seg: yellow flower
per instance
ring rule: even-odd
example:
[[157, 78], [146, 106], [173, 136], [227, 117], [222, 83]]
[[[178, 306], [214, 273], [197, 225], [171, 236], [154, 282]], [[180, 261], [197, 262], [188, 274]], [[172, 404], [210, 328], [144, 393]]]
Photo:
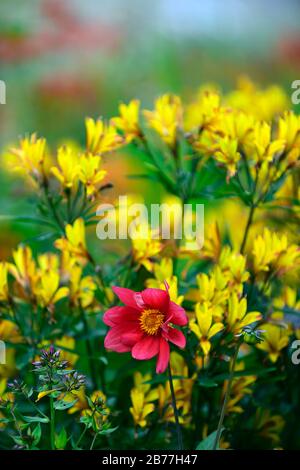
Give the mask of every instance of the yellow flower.
[[298, 246], [294, 244], [288, 245], [288, 240], [285, 234], [281, 235], [274, 232], [270, 232], [269, 229], [265, 228], [263, 234], [256, 237], [253, 244], [253, 267], [255, 273], [266, 272], [270, 272], [279, 276], [291, 270], [297, 269], [300, 264], [300, 251]]
[[285, 141], [285, 149], [286, 155], [285, 162], [288, 168], [294, 165], [298, 162], [300, 154], [300, 117], [295, 115], [293, 112], [289, 111], [284, 113], [283, 117], [279, 118], [277, 135], [277, 139]]
[[274, 444], [278, 444], [280, 441], [280, 434], [285, 424], [284, 420], [281, 416], [277, 415], [272, 416], [270, 410], [258, 409], [256, 413], [255, 422], [255, 426], [258, 431], [258, 434], [263, 438], [271, 440]]
[[86, 308], [92, 304], [97, 286], [91, 275], [82, 277], [82, 266], [75, 265], [71, 268], [70, 275], [70, 298], [72, 303], [76, 306], [80, 304], [84, 308]]
[[99, 119], [96, 121], [91, 118], [86, 118], [85, 122], [86, 126], [86, 132], [87, 136], [86, 147], [88, 152], [92, 154], [101, 154], [109, 152], [117, 149], [123, 144], [123, 140], [113, 125], [104, 123], [103, 120]]
[[261, 320], [262, 316], [260, 312], [254, 311], [247, 313], [247, 302], [246, 298], [239, 299], [237, 294], [233, 293], [230, 297], [228, 301], [228, 309], [226, 321], [229, 327], [230, 331], [236, 334], [241, 332], [243, 328], [257, 321]]
[[246, 257], [241, 254], [235, 252], [231, 250], [229, 246], [225, 246], [222, 250], [219, 258], [218, 265], [222, 274], [226, 280], [228, 286], [231, 292], [233, 291], [241, 295], [243, 288], [243, 283], [247, 281], [249, 277], [249, 273], [246, 269]]
[[153, 403], [148, 403], [145, 398], [145, 394], [142, 389], [138, 387], [131, 390], [130, 394], [132, 405], [129, 409], [134, 421], [135, 425], [143, 428], [147, 426], [147, 416], [154, 411], [155, 407]]
[[0, 340], [5, 341], [9, 341], [10, 343], [14, 343], [14, 344], [22, 342], [22, 338], [19, 330], [15, 323], [9, 320], [4, 319], [0, 319]]
[[45, 271], [41, 276], [35, 290], [37, 301], [40, 306], [45, 307], [53, 305], [63, 298], [69, 294], [69, 289], [66, 287], [59, 287], [60, 283], [60, 277], [58, 272], [52, 271]]
[[227, 170], [227, 179], [231, 178], [236, 173], [237, 169], [237, 165], [241, 157], [239, 152], [237, 151], [238, 147], [238, 141], [225, 136], [224, 138], [219, 138], [215, 146], [216, 152], [215, 150], [214, 156], [217, 161], [225, 166]]
[[96, 155], [90, 154], [91, 153], [81, 156], [79, 162], [79, 168], [78, 173], [80, 181], [84, 184], [87, 192], [87, 196], [92, 196], [96, 193], [99, 188], [99, 184], [104, 178], [108, 171], [100, 169], [101, 161], [101, 157]]
[[144, 114], [150, 127], [156, 131], [161, 136], [162, 140], [172, 147], [174, 146], [176, 141], [177, 129], [182, 126], [182, 109], [180, 97], [174, 95], [164, 94], [155, 101], [155, 109], [152, 111], [144, 110]]
[[115, 125], [117, 129], [123, 132], [127, 143], [130, 143], [132, 140], [140, 135], [139, 120], [139, 114], [140, 100], [131, 100], [127, 105], [123, 103], [120, 104], [119, 109], [120, 116], [112, 118], [111, 123]]
[[203, 351], [204, 355], [208, 355], [211, 348], [211, 344], [210, 339], [222, 330], [225, 326], [220, 322], [213, 323], [213, 317], [212, 310], [205, 301], [203, 304], [198, 303], [196, 304], [195, 311], [196, 319], [192, 319], [189, 324], [190, 329], [194, 332], [197, 337], [200, 341], [200, 345]]
[[150, 273], [153, 269], [153, 263], [151, 258], [156, 256], [160, 253], [162, 249], [162, 245], [160, 240], [153, 238], [153, 234], [151, 233], [150, 229], [146, 229], [144, 226], [140, 226], [136, 231], [136, 235], [132, 239], [132, 246], [133, 256], [135, 263], [139, 266], [144, 266]]
[[178, 297], [178, 280], [176, 276], [173, 276], [173, 262], [171, 258], [162, 258], [161, 263], [155, 263], [153, 267], [153, 271], [154, 273], [155, 279], [146, 279], [146, 287], [152, 288], [165, 289], [165, 285], [164, 282], [166, 281], [169, 287], [169, 293], [171, 300], [179, 305], [181, 305], [183, 301], [184, 297], [182, 295]]
[[89, 416], [93, 418], [93, 422], [95, 427], [99, 430], [101, 430], [103, 425], [108, 418], [110, 411], [106, 404], [107, 399], [104, 393], [99, 390], [94, 391], [90, 397], [90, 399], [93, 404], [92, 406], [89, 406], [82, 410], [81, 416]]
[[0, 265], [0, 301], [3, 302], [7, 301], [8, 299], [9, 294], [8, 289], [7, 275], [8, 271], [8, 264], [4, 262], [1, 262]]
[[19, 246], [13, 253], [13, 259], [15, 264], [9, 263], [8, 267], [9, 271], [14, 277], [18, 283], [25, 291], [30, 290], [35, 286], [38, 276], [37, 271], [36, 264], [32, 256], [32, 252], [29, 246]]
[[249, 158], [249, 159], [253, 159], [255, 163], [271, 162], [273, 159], [275, 154], [282, 152], [284, 148], [285, 144], [285, 140], [276, 140], [272, 141], [271, 134], [271, 125], [264, 121], [255, 123], [253, 133], [253, 137], [250, 142], [246, 147], [246, 152]]
[[196, 101], [187, 106], [185, 111], [184, 118], [184, 129], [188, 132], [196, 130], [200, 131], [205, 128], [208, 129], [213, 129], [220, 121], [220, 95], [215, 91], [209, 90], [200, 90], [199, 95]]
[[85, 227], [83, 218], [77, 218], [73, 225], [69, 224], [65, 227], [66, 236], [62, 238], [56, 240], [54, 244], [56, 248], [64, 252], [64, 251], [68, 252], [70, 256], [74, 256], [77, 260], [83, 261], [88, 258], [88, 253], [86, 248], [85, 231]]
[[69, 147], [63, 146], [58, 149], [57, 162], [58, 160], [58, 167], [52, 167], [51, 172], [60, 182], [63, 188], [71, 188], [75, 186], [78, 181], [78, 172], [79, 168], [78, 163], [78, 155], [73, 149]]
[[276, 363], [281, 353], [281, 350], [287, 346], [289, 342], [288, 331], [282, 328], [278, 325], [269, 323], [264, 323], [266, 324], [261, 325], [261, 328], [264, 333], [263, 335], [264, 341], [258, 344], [257, 343], [257, 348], [262, 350], [268, 353], [268, 356], [271, 362]]
[[237, 89], [229, 93], [225, 98], [225, 103], [232, 107], [250, 114], [259, 119], [271, 120], [278, 114], [284, 111], [289, 105], [289, 98], [285, 93], [281, 87], [272, 85], [264, 89], [258, 89], [252, 81], [247, 77], [241, 76], [238, 81], [238, 85]]
[[18, 148], [12, 148], [10, 153], [17, 157], [17, 164], [12, 168], [15, 170], [24, 172], [28, 173], [34, 181], [41, 181], [45, 175], [46, 167], [45, 168], [46, 158], [46, 140], [43, 138], [37, 138], [36, 134], [29, 135], [31, 136], [20, 140], [20, 144]]
[[219, 227], [217, 221], [208, 225], [205, 231], [204, 244], [201, 251], [201, 257], [217, 262], [219, 258], [222, 249], [221, 238]]

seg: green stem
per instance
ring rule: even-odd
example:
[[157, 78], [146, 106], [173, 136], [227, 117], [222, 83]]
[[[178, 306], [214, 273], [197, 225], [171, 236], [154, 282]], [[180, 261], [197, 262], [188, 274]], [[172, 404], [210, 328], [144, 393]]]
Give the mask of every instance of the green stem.
[[98, 434], [96, 433], [94, 437], [93, 438], [90, 448], [91, 451], [93, 448]]
[[55, 415], [54, 402], [53, 397], [50, 396], [50, 433], [51, 449], [54, 450], [55, 450]]
[[237, 345], [232, 359], [229, 378], [227, 386], [223, 403], [220, 416], [215, 440], [213, 448], [213, 450], [216, 450], [219, 444], [220, 436], [221, 438], [222, 427], [225, 415], [227, 405], [230, 395], [234, 374], [235, 366], [238, 355], [239, 349], [242, 342], [241, 338]]
[[87, 427], [85, 427], [78, 440], [75, 445], [76, 447], [77, 449], [79, 445], [79, 444], [84, 436], [87, 430]]
[[183, 444], [181, 428], [179, 422], [179, 415], [176, 403], [176, 399], [174, 390], [173, 381], [170, 363], [168, 365], [168, 375], [170, 387], [172, 402], [172, 404], [174, 412], [176, 428], [178, 445], [178, 450], [183, 450]]
[[257, 206], [253, 204], [251, 206], [247, 222], [243, 238], [240, 250], [240, 253], [243, 254], [247, 240], [250, 228], [253, 221], [254, 212], [256, 207]]
[[85, 340], [87, 352], [90, 371], [94, 389], [96, 387], [97, 389], [97, 373], [93, 359], [93, 346], [89, 337], [89, 328], [87, 320], [83, 309], [81, 305], [80, 308], [80, 312], [84, 327], [84, 331], [86, 338]]

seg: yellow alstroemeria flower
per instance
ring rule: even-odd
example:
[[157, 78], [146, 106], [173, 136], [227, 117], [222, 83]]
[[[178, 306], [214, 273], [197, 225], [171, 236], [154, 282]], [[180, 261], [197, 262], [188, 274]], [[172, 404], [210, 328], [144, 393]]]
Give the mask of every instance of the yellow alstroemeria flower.
[[133, 418], [135, 425], [143, 428], [147, 426], [147, 416], [153, 412], [156, 406], [152, 403], [147, 403], [145, 399], [145, 394], [143, 390], [139, 388], [133, 388], [130, 393], [132, 405], [129, 410]]
[[97, 286], [92, 276], [86, 276], [82, 277], [82, 267], [78, 265], [74, 265], [71, 269], [70, 274], [70, 297], [72, 304], [77, 306], [80, 305], [84, 308], [86, 308], [91, 305], [94, 299]]
[[153, 264], [153, 272], [156, 279], [146, 279], [146, 287], [152, 288], [165, 289], [165, 280], [169, 287], [169, 293], [171, 300], [179, 305], [181, 305], [184, 299], [184, 296], [178, 296], [178, 280], [176, 276], [173, 276], [173, 262], [171, 258], [162, 258], [161, 262]]
[[268, 353], [268, 356], [271, 362], [276, 363], [281, 353], [281, 350], [287, 346], [289, 342], [288, 330], [284, 329], [278, 325], [269, 323], [264, 323], [266, 324], [261, 325], [261, 330], [264, 331], [263, 336], [264, 341], [258, 344], [257, 343], [257, 348], [264, 351]]
[[0, 265], [0, 301], [3, 302], [7, 301], [9, 296], [8, 285], [7, 277], [8, 271], [8, 264], [5, 262], [1, 262]]
[[255, 418], [255, 427], [258, 431], [259, 436], [272, 441], [274, 444], [278, 444], [280, 441], [280, 434], [284, 427], [285, 423], [284, 419], [279, 415], [271, 415], [270, 410], [265, 410], [261, 408], [257, 410]]
[[140, 101], [135, 99], [126, 104], [121, 103], [119, 107], [119, 111], [120, 115], [119, 117], [115, 117], [111, 119], [112, 124], [116, 126], [117, 129], [123, 132], [127, 143], [130, 143], [132, 140], [140, 135], [139, 119], [139, 115]]
[[93, 416], [93, 421], [99, 431], [105, 422], [108, 418], [110, 411], [106, 404], [107, 399], [104, 393], [100, 390], [96, 390], [91, 394], [90, 399], [93, 403], [95, 408], [99, 408], [99, 411], [95, 411], [95, 409], [91, 409], [89, 406], [81, 411], [81, 416]]
[[251, 159], [253, 158], [255, 163], [271, 162], [273, 159], [275, 154], [279, 153], [283, 151], [285, 146], [285, 140], [279, 139], [272, 141], [271, 132], [271, 125], [264, 121], [262, 122], [256, 122], [254, 126], [253, 133], [251, 140], [245, 149], [247, 156]]
[[226, 136], [222, 138], [219, 138], [215, 146], [214, 159], [215, 157], [216, 161], [224, 165], [227, 170], [227, 180], [234, 176], [237, 170], [237, 165], [240, 160], [241, 156], [238, 150], [238, 141]]
[[87, 196], [92, 196], [99, 190], [99, 185], [103, 180], [107, 173], [107, 170], [100, 169], [101, 161], [101, 157], [90, 153], [80, 157], [78, 175], [80, 180], [86, 188]]
[[0, 340], [4, 341], [8, 341], [11, 343], [18, 343], [22, 342], [22, 338], [19, 330], [16, 324], [9, 320], [4, 319], [0, 319]]
[[300, 250], [298, 246], [294, 244], [288, 245], [288, 240], [285, 234], [279, 234], [275, 232], [269, 232], [271, 231], [265, 227], [263, 234], [256, 237], [253, 243], [253, 267], [255, 273], [266, 272], [271, 272], [277, 275], [281, 275], [293, 269], [297, 269], [300, 264]]
[[175, 145], [176, 139], [177, 129], [182, 126], [182, 107], [180, 97], [173, 95], [165, 94], [155, 100], [155, 109], [152, 111], [144, 110], [144, 115], [150, 127], [156, 131], [161, 136], [162, 140], [172, 147]]
[[239, 253], [235, 253], [229, 246], [225, 246], [222, 250], [218, 262], [218, 266], [228, 285], [231, 291], [235, 291], [236, 293], [241, 294], [243, 289], [243, 283], [247, 281], [250, 275], [246, 268], [246, 257]]
[[260, 312], [253, 311], [247, 313], [247, 302], [246, 298], [239, 299], [237, 294], [233, 293], [230, 297], [228, 301], [228, 309], [226, 321], [230, 330], [235, 334], [240, 333], [243, 328], [257, 321], [261, 320], [262, 316]]
[[58, 153], [57, 157], [58, 167], [55, 166], [51, 167], [51, 172], [58, 180], [61, 184], [63, 188], [72, 188], [77, 184], [78, 180], [79, 161], [78, 154], [74, 150], [69, 147], [63, 146], [58, 149]]
[[15, 264], [9, 263], [8, 266], [9, 271], [24, 290], [31, 289], [35, 286], [38, 276], [36, 264], [33, 258], [31, 248], [28, 246], [20, 246], [13, 252], [13, 259]]
[[188, 105], [185, 110], [184, 115], [184, 129], [188, 132], [199, 131], [203, 129], [214, 129], [216, 125], [220, 123], [221, 118], [220, 107], [220, 95], [216, 91], [210, 90], [200, 90], [196, 101]]
[[198, 303], [196, 304], [195, 311], [196, 319], [192, 319], [189, 324], [190, 329], [194, 332], [197, 337], [200, 341], [200, 345], [203, 351], [204, 355], [208, 355], [211, 348], [211, 344], [210, 339], [218, 333], [224, 328], [224, 325], [220, 322], [213, 323], [213, 317], [212, 310], [205, 301], [203, 304]]
[[285, 141], [285, 150], [291, 152], [294, 148], [299, 157], [300, 145], [300, 118], [297, 114], [296, 116], [292, 111], [288, 111], [284, 113], [283, 117], [280, 117], [278, 122], [277, 139]]
[[82, 218], [78, 218], [72, 225], [68, 224], [65, 229], [66, 236], [62, 238], [56, 240], [54, 244], [56, 248], [62, 251], [66, 251], [72, 256], [73, 256], [82, 262], [88, 258], [88, 253], [86, 248], [85, 229], [84, 221]]
[[52, 271], [47, 271], [42, 273], [40, 279], [36, 288], [36, 295], [38, 304], [43, 307], [53, 305], [63, 298], [69, 294], [69, 289], [66, 287], [59, 287], [60, 283], [60, 277], [58, 272]]
[[87, 139], [86, 144], [87, 151], [92, 154], [101, 154], [113, 151], [120, 147], [124, 142], [121, 136], [117, 132], [116, 128], [110, 124], [104, 123], [104, 121], [100, 119], [96, 120], [96, 121], [91, 118], [86, 118], [85, 122], [86, 128]]
[[37, 134], [33, 134], [28, 137], [21, 139], [20, 143], [18, 148], [13, 148], [10, 150], [12, 155], [17, 156], [17, 164], [13, 168], [14, 170], [28, 173], [34, 181], [41, 181], [45, 175], [46, 169], [45, 165], [46, 155], [46, 140], [43, 138], [37, 138]]
[[140, 226], [136, 231], [136, 232], [131, 240], [132, 244], [132, 250], [134, 262], [139, 266], [144, 266], [151, 273], [153, 269], [153, 263], [151, 258], [156, 256], [160, 253], [162, 249], [162, 245], [159, 239], [155, 239], [152, 234], [150, 230], [143, 226]]

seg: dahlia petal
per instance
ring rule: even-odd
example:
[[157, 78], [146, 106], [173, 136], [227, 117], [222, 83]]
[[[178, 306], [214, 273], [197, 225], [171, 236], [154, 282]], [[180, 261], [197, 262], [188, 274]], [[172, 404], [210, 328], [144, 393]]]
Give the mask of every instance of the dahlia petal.
[[144, 302], [148, 308], [156, 309], [160, 311], [161, 312], [167, 312], [169, 307], [170, 299], [168, 292], [165, 291], [161, 289], [151, 288], [144, 289], [141, 294], [144, 301]]
[[160, 338], [156, 336], [144, 336], [143, 338], [134, 345], [131, 352], [132, 352], [132, 357], [139, 360], [143, 360], [150, 359], [156, 355], [158, 354], [159, 350]]
[[188, 323], [188, 319], [185, 310], [174, 302], [170, 301], [168, 312], [167, 321], [171, 322], [176, 325], [180, 326], [184, 326]]
[[135, 295], [136, 293], [130, 289], [120, 287], [116, 286], [113, 286], [112, 289], [113, 291], [123, 303], [127, 306], [137, 309], [139, 309], [135, 299]]
[[180, 348], [184, 348], [186, 344], [186, 339], [183, 333], [180, 331], [174, 328], [169, 328], [167, 333], [165, 336], [168, 340]]
[[138, 328], [137, 327], [136, 331], [132, 331], [125, 333], [121, 335], [121, 340], [123, 344], [127, 346], [132, 347], [143, 338], [143, 332]]
[[121, 322], [127, 322], [125, 323], [131, 322], [138, 321], [138, 317], [139, 313], [138, 311], [130, 307], [124, 306], [115, 306], [106, 311], [103, 316], [103, 322], [107, 325], [112, 327], [120, 323]]
[[162, 336], [160, 339], [159, 348], [159, 352], [156, 367], [156, 372], [159, 373], [163, 373], [166, 369], [168, 365], [170, 357], [170, 348], [168, 343]]
[[122, 334], [123, 334], [127, 331], [123, 328], [125, 327], [115, 326], [108, 332], [105, 338], [104, 343], [105, 348], [117, 352], [127, 352], [131, 350], [131, 347], [122, 343], [121, 338]]

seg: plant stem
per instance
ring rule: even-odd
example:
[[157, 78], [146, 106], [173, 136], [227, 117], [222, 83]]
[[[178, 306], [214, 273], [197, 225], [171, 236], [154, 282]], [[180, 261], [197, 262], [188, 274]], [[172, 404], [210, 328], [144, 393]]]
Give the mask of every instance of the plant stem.
[[54, 450], [55, 450], [55, 415], [54, 402], [53, 397], [50, 396], [50, 433], [51, 449]]
[[78, 448], [79, 444], [84, 436], [87, 430], [87, 427], [85, 427], [78, 440], [76, 443], [76, 448]]
[[169, 362], [168, 367], [168, 372], [170, 388], [172, 401], [172, 404], [174, 412], [176, 426], [177, 436], [178, 446], [178, 450], [183, 450], [183, 445], [181, 429], [179, 422], [179, 416], [177, 407], [176, 403], [176, 399], [174, 390], [172, 374], [170, 364]]
[[93, 448], [98, 434], [96, 433], [92, 441], [90, 448], [91, 451]]
[[93, 347], [90, 340], [89, 335], [89, 328], [87, 320], [83, 309], [81, 305], [80, 307], [80, 312], [84, 327], [84, 331], [86, 338], [85, 340], [87, 352], [90, 371], [93, 384], [93, 387], [97, 387], [97, 373], [95, 367], [95, 365], [93, 359]]
[[248, 235], [253, 219], [254, 213], [256, 206], [253, 204], [251, 207], [248, 218], [244, 234], [243, 239], [240, 250], [240, 253], [243, 254], [247, 240]]
[[227, 405], [231, 390], [234, 374], [235, 366], [238, 355], [239, 349], [242, 342], [241, 338], [239, 341], [237, 345], [232, 359], [229, 378], [226, 390], [222, 407], [218, 425], [217, 429], [216, 438], [214, 443], [213, 450], [216, 450], [218, 446], [222, 430], [222, 427], [226, 410]]

